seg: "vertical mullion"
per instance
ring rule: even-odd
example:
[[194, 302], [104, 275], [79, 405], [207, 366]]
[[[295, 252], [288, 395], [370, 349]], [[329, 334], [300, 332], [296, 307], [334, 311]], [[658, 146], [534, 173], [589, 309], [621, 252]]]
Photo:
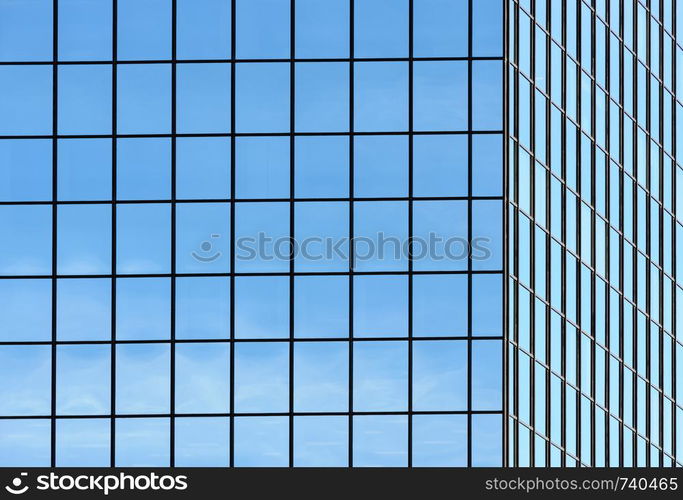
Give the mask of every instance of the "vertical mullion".
[[413, 106], [414, 102], [413, 96], [414, 76], [414, 30], [413, 26], [414, 18], [414, 0], [409, 0], [409, 40], [408, 107], [408, 206], [408, 240], [409, 244], [408, 261], [408, 309], [407, 313], [408, 321], [408, 435], [408, 467], [412, 467], [413, 461], [413, 355], [413, 316], [412, 312], [413, 302], [413, 197], [413, 160], [414, 138], [413, 134], [414, 118]]
[[52, 220], [52, 237], [51, 268], [52, 272], [51, 281], [51, 420], [50, 462], [52, 467], [56, 467], [56, 406], [57, 388], [56, 384], [57, 368], [57, 274], [57, 223], [58, 207], [57, 203], [58, 147], [58, 61], [58, 0], [53, 0], [53, 42], [52, 101], [52, 208], [51, 212]]
[[294, 273], [295, 269], [294, 252], [295, 230], [295, 183], [294, 179], [295, 171], [295, 74], [296, 67], [295, 62], [295, 22], [296, 0], [290, 0], [290, 116], [289, 187], [289, 209], [290, 225], [289, 229], [290, 243], [289, 276], [289, 394], [289, 466], [293, 468], [294, 462], [294, 343], [294, 308], [295, 282]]
[[348, 280], [349, 293], [348, 297], [349, 317], [348, 324], [349, 336], [348, 406], [348, 466], [353, 468], [353, 423], [354, 413], [353, 401], [354, 365], [353, 361], [354, 351], [354, 273], [355, 259], [353, 239], [354, 235], [354, 118], [354, 70], [355, 66], [354, 57], [354, 30], [355, 0], [349, 0], [349, 133], [349, 234], [350, 241], [349, 250], [349, 275]]
[[116, 303], [117, 283], [116, 279], [117, 269], [117, 255], [116, 251], [117, 239], [117, 206], [116, 202], [117, 194], [117, 75], [117, 65], [118, 15], [117, 0], [112, 0], [112, 15], [113, 19], [112, 38], [112, 120], [111, 194], [112, 200], [111, 254], [112, 258], [111, 277], [111, 350], [110, 357], [111, 361], [110, 374], [110, 411], [111, 415], [110, 436], [110, 466], [114, 467], [116, 463], [116, 380]]
[[[472, 13], [473, 5], [473, 0], [468, 0], [468, 70], [467, 118], [468, 122], [467, 129], [467, 145], [468, 151], [467, 168], [468, 200], [467, 221], [468, 243], [471, 244], [472, 238], [472, 211], [473, 207], [472, 198], [473, 187], [472, 182], [472, 105], [472, 68], [473, 40], [472, 31], [473, 17]], [[467, 323], [467, 437], [468, 441], [467, 452], [467, 466], [472, 467], [472, 313], [472, 256], [469, 252], [467, 262], [467, 308], [468, 312]]]
[[236, 72], [236, 0], [231, 0], [231, 21], [230, 48], [231, 52], [230, 61], [231, 70], [230, 75], [231, 80], [230, 89], [230, 181], [230, 295], [230, 318], [230, 329], [229, 333], [230, 345], [229, 379], [230, 383], [229, 406], [230, 421], [229, 432], [229, 466], [234, 468], [234, 449], [235, 435], [234, 431], [235, 415], [235, 287], [235, 157], [235, 118], [236, 96], [235, 92]]
[[176, 158], [177, 106], [176, 102], [177, 92], [177, 0], [172, 0], [172, 40], [171, 113], [171, 247], [170, 251], [171, 259], [170, 298], [170, 337], [171, 341], [170, 352], [170, 466], [175, 467], [175, 380], [176, 340], [175, 333], [176, 257]]

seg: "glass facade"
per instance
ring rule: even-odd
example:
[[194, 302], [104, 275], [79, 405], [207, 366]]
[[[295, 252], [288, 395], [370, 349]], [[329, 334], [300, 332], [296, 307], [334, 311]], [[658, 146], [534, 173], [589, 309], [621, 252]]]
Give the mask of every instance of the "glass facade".
[[[505, 213], [513, 207], [531, 215], [528, 184], [507, 208], [504, 202], [504, 149], [535, 156], [538, 172], [546, 173], [545, 157], [523, 139], [516, 126], [510, 146], [504, 138], [505, 3], [497, 0], [0, 0], [0, 466], [501, 466], [504, 461], [504, 344]], [[673, 293], [671, 246], [653, 240], [630, 261], [651, 279], [658, 275], [657, 317], [649, 304], [633, 319], [649, 331], [650, 349], [673, 353], [671, 304]], [[655, 220], [669, 221], [668, 241], [672, 241], [671, 192], [663, 178], [641, 183], [632, 181]], [[673, 177], [671, 117], [661, 113], [663, 150], [648, 128], [642, 139], [661, 170]], [[651, 390], [665, 390], [657, 420], [664, 431], [674, 408], [663, 375]], [[522, 305], [524, 285], [545, 298], [514, 266], [512, 296]], [[598, 229], [597, 200], [576, 215], [593, 217], [594, 230], [608, 239], [608, 226]], [[518, 332], [512, 345], [543, 362]], [[667, 441], [642, 428], [648, 444], [666, 449]], [[527, 422], [515, 403], [513, 417], [542, 433], [538, 418]], [[630, 169], [647, 177], [643, 152]], [[587, 268], [595, 294], [610, 295]], [[667, 13], [652, 12], [652, 28], [667, 20]], [[557, 188], [584, 193], [560, 176]], [[596, 160], [599, 147], [577, 136]], [[623, 292], [614, 290], [621, 308], [631, 304]], [[661, 76], [643, 68], [649, 86]], [[673, 361], [664, 355], [651, 376]], [[601, 350], [599, 338], [590, 336], [588, 347]], [[556, 249], [575, 259], [562, 239]], [[599, 88], [588, 75], [580, 83]], [[593, 392], [584, 398], [598, 409]], [[594, 244], [596, 258], [607, 250]], [[520, 47], [520, 62], [531, 55]], [[571, 382], [563, 369], [559, 382]], [[603, 153], [603, 170], [612, 165]], [[558, 307], [558, 322], [568, 316]]]
[[675, 312], [683, 299], [681, 259], [676, 244], [683, 236], [682, 200], [683, 170], [675, 158], [683, 145], [677, 121], [683, 114], [680, 100], [683, 24], [676, 22], [676, 12], [683, 12], [683, 2], [671, 0], [512, 0], [508, 5], [507, 142], [509, 270], [507, 313], [507, 464], [522, 466], [673, 466], [681, 463], [683, 413], [680, 377], [683, 352], [681, 316]]

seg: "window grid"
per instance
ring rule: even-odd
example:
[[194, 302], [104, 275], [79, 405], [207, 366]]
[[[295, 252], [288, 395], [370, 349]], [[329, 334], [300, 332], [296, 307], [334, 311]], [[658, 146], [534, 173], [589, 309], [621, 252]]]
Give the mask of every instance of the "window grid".
[[[474, 416], [503, 415], [502, 409], [477, 409], [473, 401], [473, 344], [485, 341], [502, 341], [502, 335], [475, 335], [473, 328], [473, 280], [478, 276], [503, 276], [503, 269], [475, 269], [471, 255], [464, 270], [416, 269], [412, 258], [415, 201], [467, 201], [468, 239], [473, 238], [473, 209], [477, 201], [502, 201], [505, 197], [475, 195], [473, 187], [473, 141], [475, 136], [502, 135], [502, 130], [478, 130], [473, 123], [473, 70], [475, 61], [503, 61], [503, 57], [475, 56], [473, 50], [473, 0], [468, 0], [468, 54], [464, 57], [415, 57], [413, 48], [414, 26], [414, 0], [409, 1], [408, 57], [354, 57], [354, 0], [350, 0], [349, 58], [295, 58], [295, 0], [290, 3], [290, 59], [238, 59], [236, 50], [237, 0], [231, 0], [230, 58], [226, 59], [178, 59], [178, 0], [171, 0], [171, 59], [123, 60], [118, 59], [119, 0], [112, 0], [112, 60], [61, 60], [59, 52], [59, 0], [52, 0], [53, 61], [1, 61], [0, 66], [52, 65], [52, 134], [0, 135], [0, 140], [50, 139], [52, 147], [52, 199], [22, 200], [1, 200], [0, 206], [51, 206], [51, 273], [2, 274], [0, 283], [16, 280], [51, 280], [51, 340], [0, 340], [0, 346], [50, 346], [51, 360], [50, 414], [0, 414], [0, 421], [50, 420], [50, 466], [60, 466], [58, 428], [61, 421], [109, 420], [109, 466], [124, 465], [119, 455], [120, 422], [146, 418], [168, 422], [168, 465], [182, 465], [177, 457], [178, 423], [182, 418], [221, 417], [229, 419], [229, 466], [236, 466], [236, 420], [248, 417], [286, 417], [288, 421], [288, 466], [295, 466], [295, 418], [305, 416], [342, 416], [348, 419], [348, 466], [354, 466], [354, 421], [357, 416], [406, 416], [406, 465], [413, 466], [413, 416], [463, 415], [467, 422], [467, 465], [476, 465], [473, 450]], [[356, 235], [354, 204], [381, 201], [407, 202], [408, 236], [411, 250], [405, 270], [393, 270], [299, 271], [290, 257], [287, 272], [241, 271], [236, 264], [236, 209], [240, 206], [265, 202], [289, 203], [289, 238], [295, 237], [295, 207], [302, 202], [346, 202], [349, 209], [349, 237]], [[297, 63], [336, 62], [349, 64], [349, 131], [327, 132], [300, 132], [296, 125], [295, 89]], [[406, 131], [355, 131], [354, 70], [359, 62], [406, 62], [408, 73], [408, 123]], [[414, 62], [429, 62], [467, 61], [467, 126], [465, 130], [414, 130]], [[284, 63], [289, 65], [289, 132], [236, 132], [236, 70], [240, 64]], [[230, 68], [230, 132], [198, 133], [178, 133], [178, 64], [229, 64]], [[467, 344], [467, 402], [463, 410], [416, 410], [413, 401], [414, 347], [425, 343], [450, 341]], [[348, 343], [348, 411], [302, 411], [295, 409], [295, 346], [316, 343]], [[87, 205], [111, 206], [111, 273], [63, 273], [58, 262], [59, 207]], [[59, 126], [59, 68], [73, 66], [111, 66], [111, 134], [61, 133]], [[362, 410], [354, 402], [354, 350], [360, 345], [378, 344], [383, 341], [407, 345], [407, 398], [405, 410]], [[226, 344], [229, 348], [229, 412], [190, 412], [178, 410], [178, 350], [181, 345]], [[239, 411], [236, 406], [237, 377], [235, 367], [237, 346], [279, 344], [288, 344], [288, 407], [286, 411]], [[170, 70], [170, 133], [120, 133], [120, 66], [167, 64]], [[178, 264], [178, 253], [180, 207], [212, 204], [221, 203], [229, 205], [230, 263], [228, 272], [183, 272]], [[110, 346], [109, 412], [63, 413], [58, 407], [59, 349], [65, 346]], [[159, 205], [169, 209], [169, 272], [127, 272], [120, 262], [119, 206]], [[347, 276], [349, 280], [348, 337], [295, 337], [295, 277]], [[118, 369], [120, 346], [168, 346], [169, 364], [168, 411], [120, 411]], [[414, 137], [430, 135], [467, 136], [467, 194], [463, 196], [415, 196], [413, 174]], [[299, 197], [295, 190], [295, 154], [297, 137], [349, 137], [349, 197]], [[355, 197], [354, 137], [399, 136], [408, 138], [408, 191], [406, 196]], [[289, 143], [289, 197], [239, 198], [236, 191], [236, 141], [244, 137], [285, 137]], [[288, 334], [286, 338], [238, 338], [236, 331], [236, 279], [254, 277], [288, 277]], [[416, 335], [413, 329], [414, 276], [461, 276], [467, 278], [467, 327], [463, 335]], [[228, 138], [230, 145], [230, 198], [184, 198], [178, 194], [178, 138]], [[61, 199], [58, 187], [60, 169], [59, 144], [64, 139], [111, 139], [111, 199]], [[407, 280], [407, 330], [405, 335], [359, 336], [354, 332], [355, 277], [405, 276]], [[59, 282], [105, 279], [110, 281], [110, 340], [65, 340], [58, 333]], [[230, 290], [228, 338], [179, 338], [178, 280], [193, 277], [228, 278]], [[120, 173], [117, 166], [123, 155], [116, 149], [121, 139], [155, 139], [168, 138], [170, 149], [170, 193], [162, 198], [119, 199]], [[169, 339], [129, 339], [119, 326], [122, 290], [120, 281], [163, 277], [169, 284]]]

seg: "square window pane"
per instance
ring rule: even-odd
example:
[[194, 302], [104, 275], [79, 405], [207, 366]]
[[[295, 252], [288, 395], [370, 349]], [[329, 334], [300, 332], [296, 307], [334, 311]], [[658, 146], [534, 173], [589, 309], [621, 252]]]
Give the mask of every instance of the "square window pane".
[[62, 201], [101, 200], [111, 199], [112, 189], [112, 139], [59, 139], [58, 144], [58, 199]]
[[[31, 135], [52, 134], [52, 67], [48, 65], [9, 65], [0, 67], [0, 135]], [[9, 43], [13, 46], [14, 42]]]
[[289, 0], [236, 0], [236, 40], [237, 58], [244, 59], [285, 58], [290, 57], [290, 14], [291, 8]]
[[294, 467], [348, 467], [348, 433], [349, 425], [347, 416], [296, 416], [294, 420]]
[[502, 196], [503, 182], [503, 158], [502, 135], [494, 134], [477, 134], [472, 136], [472, 146], [473, 152], [472, 165], [472, 185], [473, 195], [478, 196]]
[[230, 279], [223, 277], [185, 277], [176, 279], [176, 338], [185, 339], [191, 339], [230, 338]]
[[176, 345], [175, 362], [176, 366], [175, 377], [175, 388], [176, 392], [175, 409], [177, 413], [229, 413], [230, 373], [229, 367], [230, 361], [230, 346], [226, 343], [182, 343]]
[[289, 203], [249, 203], [237, 203], [235, 207], [236, 268], [238, 272], [281, 272], [289, 270], [290, 250]]
[[387, 202], [358, 202], [354, 204], [354, 239], [354, 258], [353, 267], [358, 271], [407, 270], [407, 255], [403, 250], [403, 246], [408, 239], [407, 202], [401, 202], [389, 201]]
[[61, 415], [71, 415], [106, 414], [110, 412], [110, 401], [111, 347], [107, 345], [59, 345], [57, 349], [57, 378], [56, 399], [57, 413]]
[[0, 61], [47, 61], [52, 60], [53, 47], [52, 42], [53, 38], [52, 27], [53, 23], [52, 16], [53, 0], [23, 0], [18, 2], [3, 2], [0, 6]]
[[[464, 61], [420, 61], [414, 63], [414, 126], [416, 130], [427, 131], [463, 131], [468, 129], [468, 115], [467, 111], [468, 89], [468, 63]], [[500, 110], [502, 110], [502, 104], [499, 104]]]
[[171, 69], [169, 64], [129, 64], [119, 66], [117, 72], [117, 130], [119, 134], [150, 134], [169, 133], [171, 128]]
[[202, 64], [177, 64], [177, 133], [226, 133], [230, 131], [230, 102], [231, 90], [230, 65], [226, 63], [210, 63]]
[[285, 417], [235, 417], [234, 422], [235, 429], [234, 434], [234, 464], [238, 467], [284, 467], [288, 466], [289, 446], [289, 419]]
[[349, 248], [348, 242], [349, 232], [349, 205], [345, 202], [300, 202], [295, 204], [295, 238], [297, 244], [295, 250], [295, 271], [347, 271], [349, 266], [348, 262]]
[[468, 266], [469, 249], [468, 230], [468, 201], [423, 201], [415, 202], [413, 206], [413, 214], [414, 234], [413, 250], [414, 270], [466, 270]]
[[14, 419], [10, 420], [0, 420], [0, 467], [49, 467], [51, 459], [51, 423], [49, 419]]
[[59, 67], [58, 96], [58, 129], [60, 134], [111, 134], [112, 86], [111, 65], [66, 65]]
[[476, 414], [472, 416], [472, 434], [471, 438], [472, 446], [472, 465], [476, 467], [501, 467], [502, 463], [502, 445], [503, 441], [501, 416], [493, 414]]
[[478, 340], [472, 342], [472, 410], [491, 410], [500, 411], [502, 407], [502, 341], [494, 340]]
[[123, 60], [147, 60], [170, 59], [171, 55], [172, 15], [172, 3], [167, 0], [147, 0], [143, 2], [136, 0], [118, 0], [117, 5], [118, 9], [117, 18], [118, 32], [117, 36], [118, 46], [117, 57]]
[[366, 0], [356, 3], [354, 13], [354, 49], [356, 57], [379, 57], [383, 58], [398, 57], [407, 57], [408, 51], [409, 5], [408, 0]]
[[348, 411], [349, 398], [348, 394], [349, 358], [348, 342], [296, 342], [294, 348], [294, 409], [298, 412], [337, 412]]
[[56, 467], [110, 467], [110, 436], [111, 420], [103, 418], [97, 419], [58, 419], [56, 426]]
[[418, 57], [464, 57], [468, 55], [468, 2], [464, 1], [440, 0], [417, 0], [414, 4], [413, 22], [414, 36], [414, 54]]
[[116, 458], [116, 467], [168, 467], [170, 459], [170, 418], [125, 418], [116, 420], [115, 440]]
[[0, 415], [6, 416], [19, 415], [49, 415], [51, 411], [51, 347], [42, 345], [23, 346], [19, 345], [5, 345], [0, 347]]
[[499, 61], [474, 61], [472, 69], [472, 84], [473, 88], [472, 107], [472, 126], [474, 130], [502, 130], [503, 102], [503, 85], [502, 74], [503, 64]]
[[[288, 63], [244, 63], [236, 65], [236, 111], [236, 132], [267, 133], [289, 132], [290, 126], [290, 79]], [[249, 0], [250, 3], [257, 3], [253, 0]]]
[[125, 200], [170, 199], [171, 189], [171, 141], [167, 138], [127, 138], [117, 140], [117, 199]]
[[230, 139], [223, 137], [178, 137], [176, 141], [176, 196], [180, 199], [228, 199], [231, 191]]
[[354, 141], [354, 195], [358, 197], [406, 197], [408, 193], [408, 136], [378, 135], [376, 136], [355, 136]]
[[349, 63], [327, 63], [297, 63], [296, 68], [296, 93], [295, 97], [296, 109], [295, 113], [296, 125], [296, 130], [300, 132], [324, 132], [349, 131]]
[[472, 22], [472, 48], [473, 56], [503, 56], [503, 2], [500, 0], [479, 0], [473, 3]]
[[408, 276], [368, 275], [366, 276], [354, 276], [354, 336], [363, 337], [394, 337], [407, 336], [408, 324]]
[[502, 276], [493, 274], [474, 274], [472, 277], [472, 331], [473, 335], [502, 335], [503, 305]]
[[468, 345], [466, 341], [421, 341], [413, 343], [413, 408], [418, 411], [466, 411], [468, 406], [467, 389], [468, 385], [467, 352]]
[[116, 335], [118, 340], [163, 339], [170, 339], [170, 280], [166, 278], [121, 278], [117, 280], [116, 300]]
[[3, 236], [0, 240], [0, 275], [44, 275], [51, 274], [52, 220], [52, 207], [48, 206], [5, 205], [0, 207], [0, 232]]
[[236, 198], [288, 198], [290, 190], [290, 139], [286, 137], [240, 137], [235, 139], [236, 185]]
[[[116, 412], [126, 414], [168, 413], [170, 404], [170, 349], [169, 344], [118, 344], [116, 348]], [[120, 437], [117, 431], [117, 438]]]
[[408, 462], [408, 425], [406, 416], [398, 415], [390, 415], [366, 416], [353, 416], [353, 463], [355, 467], [406, 467]]
[[0, 322], [3, 326], [0, 330], [0, 341], [42, 341], [51, 340], [51, 318], [52, 302], [51, 281], [46, 279], [5, 279], [0, 281]]
[[329, 0], [323, 3], [318, 0], [298, 0], [296, 4], [296, 54], [298, 58], [339, 58], [348, 57], [349, 51], [349, 0]]
[[353, 349], [354, 362], [353, 371], [353, 411], [405, 411], [407, 407], [408, 377], [408, 343], [400, 341], [355, 341]]
[[126, 274], [139, 273], [167, 273], [170, 269], [170, 206], [166, 204], [125, 204], [117, 206], [117, 272]]
[[359, 132], [380, 131], [405, 131], [408, 127], [408, 65], [403, 62], [362, 62], [355, 63], [354, 74], [354, 129]]
[[226, 203], [181, 203], [176, 206], [176, 272], [190, 273], [228, 272], [230, 267], [230, 206]]
[[295, 276], [294, 320], [295, 336], [319, 338], [326, 337], [348, 337], [349, 302], [348, 277], [344, 276]]
[[74, 274], [107, 274], [111, 272], [111, 224], [112, 220], [111, 205], [87, 204], [89, 205], [59, 205], [57, 212], [57, 267], [58, 273], [63, 275]]
[[289, 278], [285, 276], [245, 276], [235, 278], [235, 337], [240, 338], [285, 338], [289, 336]]
[[58, 30], [59, 60], [112, 60], [112, 0], [59, 0]]
[[[451, 197], [468, 195], [468, 139], [466, 135], [415, 135], [413, 139], [413, 191], [415, 197]], [[502, 172], [500, 176], [502, 180]]]
[[52, 200], [52, 140], [34, 139], [30, 140], [26, 139], [15, 140], [11, 139], [0, 140], [0, 201], [39, 201]]
[[111, 333], [111, 279], [60, 279], [57, 283], [57, 336], [59, 340], [109, 340]]
[[300, 136], [295, 138], [295, 193], [298, 198], [310, 198], [347, 197], [349, 186], [349, 137], [337, 136]]
[[175, 422], [175, 465], [179, 467], [229, 467], [230, 455], [229, 449], [230, 437], [230, 419], [218, 417], [176, 417]]
[[439, 275], [413, 275], [413, 335], [418, 336], [466, 336], [468, 332], [468, 279], [466, 275], [458, 274], [443, 274]]
[[231, 4], [230, 0], [180, 0], [177, 4], [177, 53], [179, 59], [225, 59], [230, 57], [230, 50]]
[[413, 465], [417, 467], [467, 467], [467, 415], [413, 415]]
[[289, 344], [284, 342], [256, 342], [252, 343], [235, 343], [235, 411], [239, 413], [266, 412], [287, 412], [289, 407]]
[[474, 270], [501, 270], [503, 254], [502, 213], [502, 201], [479, 200], [472, 203], [472, 265]]

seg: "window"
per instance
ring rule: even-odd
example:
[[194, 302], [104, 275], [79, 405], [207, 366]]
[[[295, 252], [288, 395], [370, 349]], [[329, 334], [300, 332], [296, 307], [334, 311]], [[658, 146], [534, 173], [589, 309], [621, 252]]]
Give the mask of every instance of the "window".
[[111, 65], [94, 65], [76, 64], [59, 67], [59, 81], [57, 85], [59, 95], [57, 104], [59, 112], [58, 126], [60, 134], [111, 134]]
[[0, 134], [7, 135], [29, 135], [52, 134], [52, 67], [45, 65], [10, 65], [0, 67]]
[[40, 139], [20, 139], [16, 140], [7, 139], [0, 141], [0, 177], [3, 181], [0, 185], [0, 201], [29, 201], [50, 200], [52, 196], [52, 148], [51, 141]]
[[52, 10], [53, 2], [49, 0], [29, 0], [20, 2], [4, 2], [0, 8], [0, 61], [46, 61], [52, 59]]
[[354, 127], [356, 131], [363, 132], [394, 131], [407, 130], [408, 122], [408, 99], [407, 95], [408, 83], [407, 64], [400, 62], [363, 62], [355, 64], [354, 83]]
[[236, 132], [263, 133], [276, 133], [289, 131], [289, 79], [289, 64], [283, 63], [243, 63], [236, 65], [236, 117]]
[[119, 66], [117, 70], [117, 131], [121, 134], [161, 134], [170, 132], [171, 124], [171, 75], [170, 64], [131, 64]]

